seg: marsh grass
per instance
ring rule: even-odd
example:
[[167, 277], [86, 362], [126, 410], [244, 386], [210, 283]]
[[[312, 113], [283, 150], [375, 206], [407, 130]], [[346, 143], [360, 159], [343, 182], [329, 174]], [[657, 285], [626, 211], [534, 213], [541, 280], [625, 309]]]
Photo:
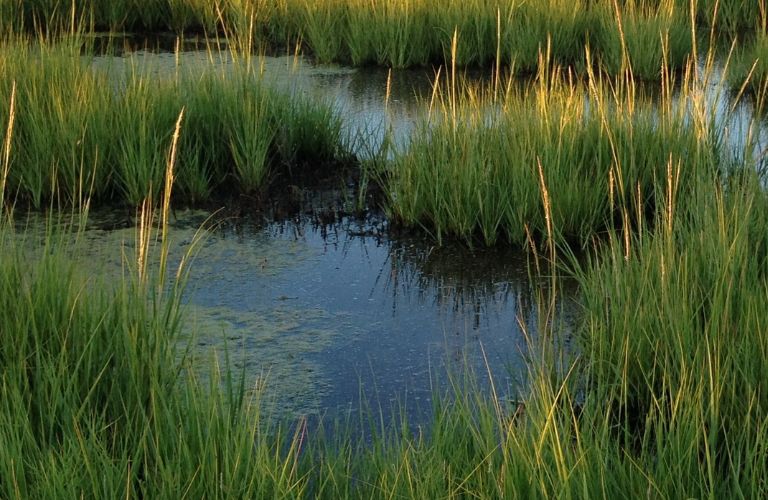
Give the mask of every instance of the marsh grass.
[[581, 0], [574, 2], [559, 0], [549, 0], [542, 2], [520, 3], [508, 11], [508, 22], [501, 25], [501, 61], [510, 61], [514, 69], [524, 74], [535, 74], [539, 69], [540, 54], [546, 53], [551, 60], [563, 66], [573, 66], [583, 69], [585, 65], [585, 47], [597, 33], [591, 33], [601, 26], [595, 23], [596, 18], [592, 10], [587, 8], [587, 3]]
[[[39, 246], [18, 233], [4, 214], [0, 227], [0, 498], [136, 497], [493, 498], [577, 497], [764, 498], [768, 493], [768, 403], [763, 386], [768, 374], [768, 196], [749, 155], [737, 162], [725, 154], [692, 68], [682, 74], [674, 99], [672, 72], [662, 70], [660, 99], [647, 102], [630, 79], [577, 81], [546, 69], [530, 88], [518, 89], [497, 79], [489, 88], [461, 87], [455, 71], [435, 87], [431, 114], [406, 151], [395, 151], [385, 173], [392, 213], [406, 224], [420, 224], [436, 233], [492, 243], [500, 239], [528, 245], [535, 259], [563, 266], [579, 280], [582, 306], [575, 354], [564, 359], [555, 347], [565, 340], [556, 320], [555, 297], [539, 292], [537, 330], [525, 329], [531, 351], [528, 384], [515, 401], [505, 400], [494, 386], [486, 393], [471, 379], [454, 380], [451, 393], [436, 395], [430, 429], [411, 428], [406, 420], [372, 426], [372, 440], [358, 440], [343, 423], [331, 439], [305, 422], [278, 422], [263, 412], [260, 387], [248, 388], [228, 363], [227, 352], [213, 359], [209, 377], [187, 364], [177, 342], [185, 323], [181, 301], [186, 268], [167, 269], [167, 235], [172, 185], [191, 198], [259, 179], [263, 142], [252, 133], [269, 131], [269, 168], [295, 167], [320, 155], [330, 160], [339, 157], [339, 120], [329, 109], [268, 92], [250, 80], [206, 73], [191, 85], [173, 79], [152, 89], [142, 76], [131, 77], [123, 88], [94, 74], [66, 49], [2, 47], [0, 71], [15, 78], [0, 80], [0, 128], [3, 132], [0, 198], [11, 212], [13, 199], [44, 205], [60, 192], [76, 207], [88, 183], [97, 197], [138, 197], [140, 224], [120, 280], [103, 280], [71, 258], [81, 243], [76, 230], [57, 232], [52, 221]], [[449, 51], [458, 60], [461, 38], [488, 37], [487, 27], [453, 29]], [[589, 259], [568, 258], [567, 241], [595, 250]], [[557, 273], [552, 274], [548, 291], [558, 293]], [[643, 66], [630, 57], [622, 72]], [[544, 59], [537, 68], [556, 66]]]
[[151, 196], [145, 199], [138, 213], [133, 255], [124, 252], [124, 273], [117, 281], [100, 277], [93, 267], [85, 268], [71, 257], [82, 250], [79, 232], [87, 221], [87, 205], [67, 230], [52, 218], [40, 240], [38, 233], [16, 233], [11, 219], [0, 219], [0, 328], [3, 338], [1, 350], [0, 459], [2, 497], [11, 498], [35, 497], [124, 496], [176, 497], [180, 494], [208, 497], [300, 496], [305, 484], [295, 465], [301, 444], [300, 435], [292, 435], [261, 420], [256, 392], [248, 399], [231, 374], [220, 378], [213, 366], [208, 386], [194, 377], [198, 371], [185, 371], [176, 340], [182, 327], [180, 300], [186, 277], [185, 258], [175, 273], [167, 268], [169, 210], [179, 139], [183, 122], [183, 112], [177, 117], [163, 174], [160, 209], [155, 211]]
[[[586, 245], [600, 232], [611, 227], [630, 227], [629, 214], [642, 214], [641, 221], [658, 210], [659, 188], [663, 188], [669, 167], [678, 172], [681, 189], [686, 192], [698, 176], [720, 169], [720, 144], [706, 116], [688, 116], [686, 110], [696, 94], [683, 88], [673, 104], [670, 88], [662, 91], [661, 103], [639, 96], [632, 81], [613, 84], [593, 78], [589, 84], [566, 79], [555, 69], [552, 74], [540, 74], [537, 82], [522, 88], [509, 84], [501, 95], [493, 88], [458, 89], [453, 76], [436, 83], [431, 114], [418, 127], [409, 145], [389, 163], [388, 178], [390, 215], [408, 225], [422, 225], [439, 238], [450, 234], [469, 241], [480, 239], [486, 244], [493, 244], [499, 239], [522, 246], [533, 236], [554, 235], [557, 240]], [[552, 202], [550, 208], [543, 201], [544, 190]]]
[[[519, 72], [536, 73], [539, 53], [549, 51], [551, 59], [561, 66], [570, 66], [582, 73], [586, 71], [585, 47], [589, 46], [597, 64], [602, 61], [603, 68], [617, 75], [626, 54], [632, 59], [638, 76], [657, 80], [661, 54], [667, 52], [667, 62], [681, 69], [690, 50], [692, 31], [687, 26], [695, 15], [686, 0], [632, 1], [545, 0], [538, 2], [512, 1], [446, 0], [438, 10], [428, 0], [325, 0], [318, 2], [303, 0], [236, 0], [205, 2], [194, 0], [154, 0], [137, 5], [127, 1], [94, 3], [89, 0], [67, 4], [50, 0], [25, 3], [24, 9], [6, 0], [5, 8], [9, 13], [6, 32], [18, 31], [19, 24], [26, 24], [27, 29], [71, 32], [98, 29], [147, 32], [172, 30], [177, 33], [202, 32], [210, 36], [221, 34], [245, 52], [267, 47], [284, 49], [302, 46], [320, 62], [337, 62], [358, 65], [374, 64], [398, 68], [447, 63], [453, 57], [459, 66], [511, 65]], [[624, 24], [624, 43], [617, 40], [617, 18]], [[458, 50], [451, 55], [454, 36], [459, 39]]]
[[237, 183], [246, 195], [256, 191], [263, 186], [267, 172], [265, 167], [268, 165], [269, 149], [274, 139], [275, 131], [268, 127], [269, 119], [269, 96], [267, 92], [260, 92], [256, 91], [243, 100], [242, 106], [237, 108], [233, 106], [228, 109], [232, 114], [226, 122], [231, 128], [227, 133], [231, 137], [230, 146]]
[[[0, 336], [0, 496], [9, 498], [128, 497], [449, 498], [766, 497], [768, 403], [762, 387], [768, 373], [768, 339], [764, 313], [768, 305], [768, 197], [749, 162], [727, 170], [710, 168], [709, 130], [701, 117], [676, 114], [698, 101], [664, 106], [657, 116], [647, 115], [643, 103], [595, 86], [586, 88], [543, 77], [531, 92], [533, 106], [519, 100], [511, 90], [489, 110], [479, 111], [483, 99], [463, 101], [449, 88], [435, 95], [435, 121], [423, 137], [431, 152], [412, 151], [450, 164], [460, 158], [465, 171], [446, 172], [474, 183], [469, 191], [437, 169], [432, 188], [444, 190], [451, 201], [470, 205], [491, 183], [475, 165], [490, 165], [504, 144], [536, 148], [522, 172], [544, 233], [548, 235], [547, 259], [567, 264], [580, 281], [583, 309], [578, 333], [579, 353], [564, 358], [556, 347], [564, 341], [553, 297], [539, 290], [537, 330], [523, 327], [530, 343], [530, 374], [517, 399], [505, 400], [495, 386], [484, 392], [473, 378], [453, 379], [450, 392], [436, 395], [429, 429], [411, 428], [406, 419], [380, 425], [375, 415], [361, 415], [363, 423], [373, 420], [370, 440], [357, 439], [343, 421], [331, 437], [300, 419], [295, 424], [276, 421], [262, 411], [260, 387], [248, 388], [229, 364], [226, 352], [213, 359], [209, 377], [187, 364], [176, 343], [185, 324], [182, 303], [185, 269], [167, 269], [168, 225], [172, 183], [181, 174], [185, 126], [193, 127], [190, 106], [169, 122], [158, 212], [152, 195], [143, 200], [132, 255], [126, 249], [123, 279], [105, 281], [70, 257], [78, 252], [79, 233], [55, 230], [53, 222], [33, 252], [6, 218], [0, 220]], [[562, 175], [574, 162], [580, 175], [590, 164], [558, 159], [610, 156], [608, 172], [590, 172], [590, 181], [606, 175], [601, 208], [635, 220], [633, 232], [608, 227], [591, 260], [563, 259], [553, 242], [568, 213], [557, 206], [590, 186], [572, 185], [575, 174]], [[3, 165], [13, 165], [16, 109], [15, 92], [8, 90]], [[654, 179], [652, 223], [648, 222], [643, 191], [635, 211], [633, 176]], [[504, 208], [520, 201], [488, 197]], [[464, 220], [446, 206], [448, 220]], [[515, 128], [514, 116], [532, 128]], [[547, 289], [557, 294], [557, 274]]]
[[602, 64], [609, 74], [620, 74], [629, 68], [634, 76], [644, 80], [659, 81], [662, 77], [662, 72], [684, 68], [693, 49], [694, 37], [690, 13], [681, 8], [675, 8], [675, 0], [664, 0], [653, 6], [643, 2], [626, 2], [623, 8], [613, 7], [604, 7], [612, 10], [612, 15], [606, 12], [597, 17], [603, 22], [610, 21], [598, 32], [602, 39], [598, 45], [600, 51]]
[[[768, 89], [768, 34], [760, 34], [754, 40], [739, 48], [732, 61], [732, 66], [727, 75], [732, 88], [746, 90], [755, 97], [765, 96]], [[755, 99], [758, 109], [764, 109], [765, 104], [763, 99]]]
[[[0, 65], [17, 81], [17, 118], [11, 148], [19, 152], [10, 157], [7, 189], [18, 201], [41, 207], [53, 199], [69, 204], [90, 194], [94, 202], [109, 200], [137, 206], [148, 192], [157, 197], [161, 189], [165, 158], [175, 118], [182, 107], [187, 108], [189, 120], [181, 137], [178, 201], [202, 202], [215, 195], [249, 193], [264, 189], [271, 177], [297, 174], [311, 169], [334, 168], [353, 159], [344, 149], [340, 119], [330, 106], [285, 93], [263, 84], [259, 71], [250, 57], [239, 58], [224, 70], [208, 69], [196, 75], [181, 70], [169, 75], [152, 76], [152, 69], [132, 62], [124, 80], [88, 66], [89, 58], [81, 56], [78, 41], [53, 45], [10, 44], [5, 50]], [[7, 102], [11, 92], [10, 79], [0, 82], [0, 97]]]
[[[765, 486], [755, 473], [764, 467], [766, 403], [760, 387], [766, 374], [765, 353], [766, 245], [765, 193], [754, 173], [745, 172], [722, 186], [712, 182], [693, 194], [697, 202], [682, 209], [674, 181], [665, 194], [667, 209], [661, 214], [654, 230], [631, 239], [629, 252], [621, 235], [614, 235], [604, 253], [580, 275], [586, 317], [582, 334], [586, 367], [592, 389], [603, 398], [604, 412], [614, 420], [616, 441], [631, 457], [656, 456], [655, 470], [672, 463], [684, 476], [698, 482], [702, 490], [714, 495], [760, 496]], [[665, 484], [656, 484], [677, 493], [670, 477]]]
[[764, 0], [696, 0], [696, 14], [701, 22], [720, 31], [731, 34], [738, 34], [745, 31], [756, 30], [765, 32], [768, 20], [768, 2]]

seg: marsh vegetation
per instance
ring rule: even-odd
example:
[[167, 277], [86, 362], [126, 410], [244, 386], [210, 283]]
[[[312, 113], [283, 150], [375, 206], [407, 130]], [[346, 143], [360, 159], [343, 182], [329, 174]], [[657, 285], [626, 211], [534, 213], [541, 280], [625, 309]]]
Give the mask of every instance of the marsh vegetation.
[[[731, 0], [453, 2], [436, 11], [425, 1], [145, 2], [27, 2], [0, 0], [0, 432], [0, 496], [9, 498], [132, 497], [498, 498], [645, 497], [763, 498], [768, 494], [768, 395], [768, 217], [764, 133], [766, 3]], [[191, 236], [187, 253], [170, 260], [169, 224], [174, 207], [247, 198], [249, 211], [274, 195], [272, 185], [303, 193], [307, 176], [354, 172], [356, 211], [381, 203], [392, 231], [415, 228], [439, 244], [457, 239], [467, 246], [509, 246], [522, 251], [535, 282], [535, 321], [518, 321], [528, 343], [526, 383], [514, 396], [469, 370], [449, 379], [448, 390], [434, 393], [428, 426], [414, 425], [405, 413], [386, 420], [373, 408], [336, 420], [281, 419], [266, 409], [267, 385], [243, 377], [226, 346], [202, 364], [185, 349], [185, 288], [199, 239]], [[408, 142], [365, 145], [365, 136], [346, 137], [343, 115], [330, 104], [265, 84], [255, 48], [307, 50], [317, 61], [396, 66], [434, 65], [434, 84]], [[224, 69], [212, 63], [202, 71], [159, 74], [133, 63], [120, 79], [93, 64], [92, 29], [193, 32], [225, 37], [232, 63]], [[100, 276], [88, 261], [71, 258], [84, 250], [81, 224], [60, 228], [63, 210], [85, 220], [94, 204], [118, 206], [133, 213], [135, 232], [119, 253], [119, 275]], [[576, 324], [563, 325], [559, 298], [567, 278], [578, 283]], [[49, 224], [41, 237], [18, 228], [21, 211], [45, 210]], [[731, 118], [741, 105], [754, 111], [734, 142]], [[463, 66], [485, 67], [489, 77], [480, 82], [462, 78]], [[730, 47], [721, 54], [716, 38]], [[352, 430], [366, 426], [365, 439]]]

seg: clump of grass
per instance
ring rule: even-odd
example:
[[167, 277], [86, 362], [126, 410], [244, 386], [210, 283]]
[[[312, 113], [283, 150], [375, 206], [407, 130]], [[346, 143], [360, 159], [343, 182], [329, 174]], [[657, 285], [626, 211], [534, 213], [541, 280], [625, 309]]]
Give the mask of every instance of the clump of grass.
[[[77, 201], [91, 186], [103, 195], [104, 156], [100, 154], [99, 145], [111, 140], [111, 125], [102, 111], [109, 101], [103, 89], [107, 87], [106, 79], [90, 74], [84, 64], [70, 64], [66, 57], [79, 57], [68, 49], [64, 49], [54, 58], [49, 48], [41, 46], [36, 49], [17, 46], [10, 49], [4, 67], [16, 82], [19, 103], [18, 124], [13, 147], [18, 153], [13, 156], [9, 170], [8, 188], [14, 193], [21, 193], [36, 206], [40, 206], [52, 191], [59, 193], [62, 199], [71, 202]], [[7, 97], [9, 90], [7, 83], [0, 88], [0, 95]], [[28, 61], [24, 72], [18, 71], [22, 59]]]
[[[41, 249], [14, 232], [7, 218], [0, 220], [0, 343], [0, 497], [194, 497], [435, 498], [465, 496], [484, 498], [531, 497], [765, 497], [768, 436], [765, 425], [768, 402], [761, 385], [768, 374], [768, 339], [764, 316], [768, 295], [768, 198], [750, 163], [721, 176], [706, 168], [690, 182], [677, 162], [666, 163], [666, 173], [658, 181], [652, 226], [620, 204], [622, 171], [638, 151], [620, 146], [644, 129], [634, 113], [626, 119], [633, 126], [625, 131], [604, 103], [595, 109], [611, 127], [604, 130], [576, 115], [574, 124], [587, 124], [587, 134], [612, 133], [615, 184], [606, 201], [636, 218], [637, 232], [609, 231], [595, 259], [582, 266], [572, 261], [584, 295], [579, 359], [565, 362], [552, 347], [561, 337], [550, 297], [540, 294], [538, 330], [526, 332], [533, 345], [527, 389], [518, 401], [504, 400], [494, 386], [484, 394], [475, 383], [455, 381], [452, 393], [436, 395], [430, 429], [411, 428], [405, 419], [392, 427], [372, 425], [373, 438], [359, 441], [343, 426], [334, 441], [301, 420], [292, 429], [261, 414], [258, 388], [250, 392], [226, 365], [203, 383], [178, 355], [175, 343], [184, 324], [181, 303], [184, 269], [171, 276], [166, 269], [168, 212], [186, 111], [175, 119], [164, 173], [161, 210], [154, 214], [150, 197], [143, 202], [133, 259], [127, 261], [122, 281], [100, 281], [90, 266], [83, 270], [70, 256], [77, 251], [77, 235], [48, 230]], [[552, 134], [568, 146], [544, 151], [535, 168], [552, 218], [559, 192], [544, 166], [563, 154], [581, 151], [566, 116], [575, 112], [562, 90], [551, 89], [524, 118], [548, 118], [553, 125], [538, 123], [535, 130]], [[448, 131], [464, 131], [459, 124], [494, 126], [447, 106], [457, 114]], [[4, 143], [11, 144], [16, 105], [10, 98]], [[482, 117], [507, 116], [501, 105]], [[511, 96], [502, 102], [514, 110]]]
[[[181, 328], [180, 301], [186, 273], [183, 263], [172, 277], [167, 271], [168, 217], [183, 111], [176, 120], [163, 178], [161, 210], [157, 214], [149, 196], [139, 210], [134, 259], [126, 257], [123, 279], [102, 280], [90, 262], [86, 269], [71, 258], [79, 249], [77, 229], [56, 229], [55, 221], [49, 224], [40, 244], [37, 234], [17, 234], [10, 219], [0, 218], [0, 327], [4, 341], [0, 347], [0, 443], [0, 469], [5, 479], [0, 484], [2, 496], [10, 498], [33, 497], [44, 498], [90, 496], [174, 496], [182, 492], [202, 497], [224, 494], [248, 497], [300, 495], [307, 485], [296, 466], [303, 436], [286, 434], [261, 419], [256, 398], [249, 401], [230, 375], [220, 379], [214, 370], [209, 387], [194, 378], [195, 370], [185, 374], [176, 341]], [[85, 224], [87, 207], [75, 223]], [[5, 139], [10, 139], [11, 125]]]
[[[581, 334], [590, 386], [602, 399], [603, 411], [614, 421], [616, 442], [651, 477], [656, 477], [654, 489], [688, 494], [684, 485], [674, 486], [680, 478], [713, 495], [761, 496], [766, 485], [758, 478], [765, 465], [765, 422], [768, 403], [760, 386], [768, 373], [764, 353], [768, 347], [764, 317], [768, 281], [765, 270], [768, 253], [766, 195], [754, 173], [747, 171], [729, 178], [724, 186], [714, 180], [703, 184], [692, 194], [696, 201], [683, 207], [676, 176], [671, 175], [664, 196], [666, 209], [660, 213], [654, 230], [628, 239], [616, 234], [597, 259], [580, 276], [586, 320]], [[683, 474], [658, 477], [666, 464], [672, 465]]]
[[344, 59], [342, 51], [344, 50], [343, 35], [346, 29], [346, 18], [345, 14], [346, 4], [343, 0], [337, 0], [315, 3], [308, 0], [301, 5], [296, 7], [295, 13], [300, 16], [301, 21], [300, 28], [302, 34], [312, 48], [313, 53], [320, 62], [332, 62]]
[[[393, 160], [388, 170], [389, 210], [394, 218], [408, 225], [423, 225], [438, 236], [453, 235], [471, 241], [478, 236], [488, 245], [500, 238], [521, 246], [533, 235], [548, 235], [547, 224], [552, 224], [559, 239], [584, 245], [606, 228], [629, 225], [625, 214], [652, 214], [658, 207], [658, 191], [670, 165], [679, 170], [682, 189], [687, 189], [699, 174], [719, 170], [719, 145], [704, 119], [690, 120], [685, 113], [685, 106], [673, 105], [669, 93], [661, 105], [635, 95], [633, 83], [622, 90], [593, 82], [588, 86], [542, 75], [532, 88], [517, 90], [510, 86], [504, 96], [494, 100], [492, 90], [485, 92], [488, 97], [459, 98], [452, 84], [436, 89], [435, 100], [440, 102], [430, 118], [421, 124], [407, 148]], [[691, 97], [683, 92], [682, 101]]]
[[[18, 124], [12, 148], [20, 152], [12, 157], [7, 189], [20, 200], [39, 208], [55, 198], [69, 204], [90, 193], [95, 201], [125, 202], [136, 207], [147, 193], [159, 194], [167, 149], [176, 115], [183, 106], [187, 109], [189, 120], [183, 134], [179, 173], [180, 200], [198, 202], [227, 193], [251, 193], [264, 189], [269, 178], [282, 173], [292, 175], [351, 160], [342, 143], [341, 120], [330, 106], [283, 93], [262, 83], [260, 75], [248, 58], [234, 62], [232, 67], [223, 70], [209, 69], [196, 76], [181, 70], [171, 75], [150, 77], [151, 68], [133, 67], [123, 81], [89, 67], [88, 60], [80, 57], [77, 45], [35, 46], [11, 45], [0, 65], [18, 81]], [[10, 81], [0, 82], [0, 98], [7, 100], [11, 92]]]
[[0, 352], [0, 369], [3, 379], [0, 408], [0, 469], [7, 480], [0, 484], [2, 496], [10, 498], [31, 497], [44, 498], [88, 496], [174, 496], [182, 492], [203, 498], [223, 494], [255, 498], [274, 495], [301, 495], [306, 483], [294, 466], [300, 449], [300, 438], [261, 421], [255, 401], [228, 397], [239, 392], [233, 379], [212, 378], [209, 387], [186, 373], [181, 379], [174, 341], [180, 329], [178, 301], [172, 296], [161, 298], [129, 276], [115, 286], [99, 283], [95, 277], [85, 278], [68, 257], [70, 243], [58, 243], [59, 236], [50, 235], [45, 251], [36, 259], [14, 246], [19, 239], [2, 229], [3, 258], [0, 262], [0, 287], [3, 291], [0, 320], [5, 341]]
[[[768, 24], [768, 2], [764, 0], [698, 0], [695, 4], [699, 20], [709, 27], [713, 27], [719, 31], [731, 34], [738, 34], [745, 31], [761, 30], [765, 31]], [[682, 3], [688, 5], [688, 1], [678, 0]]]
[[118, 188], [127, 202], [133, 206], [138, 206], [148, 193], [153, 199], [157, 199], [161, 190], [166, 161], [165, 152], [169, 145], [176, 115], [183, 105], [176, 97], [176, 88], [173, 83], [164, 85], [141, 78], [132, 81], [121, 96], [115, 115], [115, 138], [117, 142], [115, 173]]
[[[458, 65], [513, 64], [518, 71], [536, 73], [539, 52], [548, 52], [557, 64], [585, 71], [585, 46], [598, 58], [605, 57], [605, 69], [617, 72], [627, 49], [639, 76], [657, 79], [660, 54], [668, 51], [668, 62], [681, 68], [690, 49], [690, 30], [687, 24], [694, 14], [687, 0], [599, 0], [546, 0], [538, 2], [516, 1], [445, 0], [437, 10], [428, 0], [369, 1], [361, 0], [325, 0], [318, 2], [303, 0], [282, 0], [275, 2], [260, 0], [234, 0], [215, 2], [195, 0], [154, 0], [143, 3], [141, 9], [127, 1], [96, 3], [89, 0], [76, 1], [65, 9], [60, 5], [56, 8], [38, 0], [10, 17], [24, 20], [29, 27], [59, 31], [99, 29], [144, 31], [173, 30], [179, 33], [194, 31], [223, 35], [245, 52], [264, 45], [279, 47], [302, 45], [321, 62], [350, 62], [355, 65], [376, 64], [399, 68], [447, 62], [452, 56]], [[618, 43], [615, 18], [622, 19], [625, 41]], [[454, 36], [459, 39], [458, 50], [451, 54]], [[739, 16], [752, 14], [738, 7]]]
[[600, 33], [598, 46], [601, 62], [609, 74], [620, 74], [630, 68], [633, 75], [644, 80], [659, 81], [662, 77], [662, 73], [670, 68], [675, 69], [683, 68], [693, 49], [693, 38], [690, 13], [681, 8], [675, 8], [674, 0], [659, 1], [657, 5], [650, 5], [642, 0], [636, 1], [624, 2], [623, 8], [604, 7], [611, 10], [613, 15], [606, 12], [600, 16], [601, 22], [608, 21]]
[[563, 66], [585, 67], [585, 46], [592, 36], [589, 32], [596, 28], [592, 12], [582, 0], [571, 2], [560, 0], [548, 0], [544, 2], [521, 3], [508, 11], [508, 22], [501, 25], [501, 60], [511, 61], [515, 69], [523, 73], [536, 73], [539, 68], [540, 54], [547, 54], [548, 58], [556, 64]]
[[269, 96], [267, 92], [250, 91], [246, 88], [242, 105], [238, 108], [230, 107], [229, 111], [233, 114], [226, 121], [229, 126], [230, 148], [234, 164], [234, 171], [239, 188], [247, 194], [259, 190], [264, 184], [268, 164], [269, 148], [274, 138], [275, 131], [268, 127], [269, 119]]

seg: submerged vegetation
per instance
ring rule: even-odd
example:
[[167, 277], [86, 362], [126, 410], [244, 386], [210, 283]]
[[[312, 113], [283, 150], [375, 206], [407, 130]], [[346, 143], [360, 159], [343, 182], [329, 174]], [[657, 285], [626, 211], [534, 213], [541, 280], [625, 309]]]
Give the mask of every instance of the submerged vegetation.
[[[737, 152], [726, 142], [725, 121], [706, 99], [713, 85], [714, 48], [702, 65], [687, 56], [695, 51], [694, 24], [732, 32], [746, 27], [765, 31], [766, 2], [730, 0], [483, 2], [449, 2], [438, 12], [424, 1], [164, 1], [136, 3], [0, 1], [0, 115], [0, 498], [118, 497], [509, 498], [566, 497], [763, 498], [768, 495], [768, 241], [768, 200], [763, 153], [752, 155], [754, 135]], [[525, 331], [532, 345], [527, 392], [513, 403], [462, 379], [449, 394], [437, 394], [430, 429], [410, 428], [408, 421], [372, 424], [369, 441], [353, 435], [349, 423], [278, 422], [262, 410], [263, 387], [249, 387], [226, 362], [212, 359], [210, 377], [200, 377], [179, 341], [188, 325], [182, 300], [187, 267], [168, 269], [168, 220], [172, 197], [188, 204], [236, 194], [259, 196], [270, 181], [348, 162], [341, 116], [329, 106], [265, 85], [248, 51], [262, 41], [294, 41], [300, 37], [318, 59], [405, 66], [448, 60], [455, 67], [437, 77], [429, 111], [404, 147], [383, 150], [372, 162], [392, 221], [422, 227], [439, 238], [457, 237], [471, 243], [518, 245], [529, 253], [532, 271], [557, 270], [540, 293], [536, 331]], [[133, 64], [120, 79], [93, 65], [83, 37], [55, 42], [27, 41], [23, 30], [96, 28], [223, 32], [233, 44], [227, 68], [159, 75]], [[122, 278], [109, 280], [67, 258], [81, 245], [77, 230], [49, 229], [42, 244], [31, 244], [15, 228], [14, 207], [70, 206], [86, 220], [90, 201], [139, 207], [135, 241], [126, 243]], [[735, 50], [724, 79], [762, 103], [765, 96], [764, 33], [752, 45]], [[579, 281], [581, 309], [570, 359], [552, 347], [562, 336], [554, 300], [563, 273]], [[495, 65], [489, 85], [463, 85], [455, 65]], [[531, 82], [501, 77], [500, 59], [536, 76]], [[636, 77], [661, 82], [648, 96]]]

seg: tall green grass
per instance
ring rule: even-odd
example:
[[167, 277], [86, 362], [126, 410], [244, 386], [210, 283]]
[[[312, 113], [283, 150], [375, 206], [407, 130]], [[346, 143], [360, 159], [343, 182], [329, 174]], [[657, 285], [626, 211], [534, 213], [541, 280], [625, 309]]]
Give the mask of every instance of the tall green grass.
[[661, 214], [654, 230], [626, 240], [617, 234], [581, 276], [585, 320], [582, 336], [588, 390], [596, 394], [601, 410], [614, 424], [613, 436], [617, 444], [642, 473], [653, 479], [653, 488], [666, 496], [736, 496], [754, 498], [765, 494], [765, 482], [760, 478], [766, 466], [765, 429], [768, 408], [762, 385], [767, 373], [766, 281], [766, 195], [755, 175], [747, 172], [720, 185], [714, 182], [692, 194], [697, 200], [685, 207], [673, 179], [665, 196], [667, 209]]
[[763, 34], [758, 36], [748, 44], [739, 48], [733, 57], [728, 77], [732, 87], [749, 91], [756, 99], [758, 108], [764, 109], [765, 104], [760, 97], [765, 96], [768, 89], [768, 34]]
[[757, 30], [765, 32], [768, 27], [768, 3], [764, 0], [698, 0], [695, 5], [698, 19], [703, 23], [720, 31], [734, 35], [750, 30]]
[[691, 13], [681, 8], [676, 8], [673, 0], [666, 0], [652, 6], [644, 2], [629, 2], [621, 9], [605, 7], [612, 11], [613, 16], [606, 12], [598, 17], [603, 21], [610, 19], [610, 23], [604, 26], [600, 33], [603, 38], [602, 43], [597, 46], [601, 49], [601, 60], [609, 74], [619, 74], [628, 67], [633, 75], [644, 80], [659, 81], [662, 77], [662, 71], [677, 70], [684, 67], [692, 51], [695, 42], [691, 20]]
[[[675, 211], [671, 225], [663, 218], [655, 228], [632, 240], [628, 259], [621, 233], [607, 245], [606, 254], [579, 272], [584, 294], [583, 352], [573, 369], [553, 370], [557, 358], [545, 351], [533, 358], [529, 386], [522, 403], [508, 401], [457, 380], [451, 393], [437, 395], [429, 429], [410, 428], [406, 421], [374, 428], [370, 441], [357, 440], [343, 421], [331, 434], [302, 423], [279, 425], [260, 411], [258, 394], [249, 400], [234, 375], [205, 382], [181, 366], [172, 342], [185, 322], [173, 295], [158, 296], [151, 277], [146, 283], [126, 275], [124, 282], [103, 287], [91, 273], [84, 274], [61, 252], [74, 248], [50, 232], [45, 248], [32, 257], [6, 225], [2, 232], [3, 257], [0, 261], [1, 319], [6, 340], [0, 353], [3, 378], [0, 412], [0, 460], [2, 497], [143, 496], [350, 498], [372, 497], [433, 498], [460, 496], [495, 498], [642, 496], [676, 497], [762, 497], [766, 494], [765, 403], [760, 387], [764, 374], [765, 247], [765, 196], [747, 182], [726, 194], [713, 189], [697, 193], [706, 207], [697, 215]], [[544, 342], [558, 331], [528, 332]]]
[[[151, 197], [146, 198], [139, 213], [133, 256], [126, 252], [124, 274], [117, 281], [100, 276], [92, 261], [87, 266], [71, 258], [82, 250], [78, 229], [87, 220], [87, 209], [74, 219], [76, 227], [60, 230], [53, 220], [43, 235], [16, 233], [12, 218], [0, 218], [0, 331], [3, 340], [0, 350], [0, 446], [1, 494], [4, 498], [125, 497], [223, 497], [301, 496], [307, 484], [295, 468], [302, 440], [261, 419], [255, 395], [249, 400], [230, 374], [218, 379], [219, 370], [214, 370], [208, 386], [194, 377], [200, 370], [186, 370], [177, 337], [183, 327], [180, 302], [186, 274], [183, 264], [173, 275], [167, 267], [167, 224], [183, 111], [177, 118], [163, 175], [161, 210], [154, 210]], [[4, 136], [8, 145], [14, 128], [10, 124]], [[10, 101], [11, 117], [16, 103]]]
[[[25, 24], [30, 29], [80, 30], [107, 29], [114, 31], [202, 31], [210, 35], [223, 34], [241, 49], [250, 50], [266, 46], [281, 47], [302, 45], [321, 62], [339, 62], [357, 65], [374, 64], [400, 68], [444, 63], [453, 57], [459, 66], [513, 65], [518, 71], [536, 73], [539, 52], [547, 52], [559, 64], [583, 71], [585, 66], [585, 46], [589, 45], [595, 64], [601, 63], [606, 70], [616, 73], [626, 52], [634, 59], [638, 76], [656, 80], [663, 53], [668, 62], [681, 69], [690, 51], [692, 32], [688, 24], [696, 15], [684, 0], [630, 1], [544, 0], [539, 2], [515, 1], [446, 0], [438, 10], [427, 0], [326, 0], [319, 2], [303, 0], [281, 0], [274, 2], [259, 0], [218, 0], [212, 3], [193, 0], [154, 0], [142, 3], [141, 8], [129, 2], [93, 3], [87, 0], [71, 3], [54, 0], [25, 2], [23, 7], [6, 0], [7, 32]], [[454, 37], [458, 39], [458, 51], [451, 53]], [[625, 41], [619, 42], [618, 34], [621, 30]]]
[[137, 206], [147, 193], [159, 194], [173, 122], [181, 109], [187, 109], [188, 122], [183, 134], [179, 171], [179, 201], [203, 202], [214, 196], [262, 191], [271, 177], [315, 170], [349, 161], [350, 155], [344, 151], [340, 119], [330, 106], [283, 93], [263, 83], [259, 73], [245, 57], [223, 70], [208, 69], [195, 75], [181, 70], [166, 76], [152, 74], [151, 70], [135, 62], [122, 82], [120, 76], [91, 68], [88, 57], [82, 57], [77, 43], [54, 45], [8, 44], [0, 58], [0, 66], [9, 77], [0, 82], [0, 98], [7, 102], [14, 82], [18, 92], [17, 124], [11, 148], [19, 152], [11, 158], [7, 190], [18, 200], [39, 208], [54, 199], [73, 203], [89, 193], [95, 201], [122, 202]]
[[687, 109], [699, 98], [684, 87], [674, 103], [670, 88], [664, 87], [660, 103], [640, 96], [633, 83], [613, 85], [594, 79], [588, 84], [566, 81], [557, 75], [541, 74], [537, 83], [521, 89], [509, 84], [502, 96], [493, 89], [456, 90], [461, 84], [450, 81], [436, 87], [432, 113], [417, 129], [410, 144], [391, 163], [386, 171], [389, 193], [389, 211], [394, 218], [408, 225], [422, 225], [439, 237], [451, 235], [470, 241], [478, 239], [489, 245], [500, 239], [520, 245], [538, 236], [551, 234], [547, 226], [555, 227], [557, 239], [585, 245], [600, 232], [612, 227], [628, 227], [627, 214], [653, 214], [659, 207], [659, 188], [663, 188], [669, 167], [678, 173], [681, 188], [685, 193], [698, 177], [720, 170], [720, 142], [707, 116], [688, 116]]

